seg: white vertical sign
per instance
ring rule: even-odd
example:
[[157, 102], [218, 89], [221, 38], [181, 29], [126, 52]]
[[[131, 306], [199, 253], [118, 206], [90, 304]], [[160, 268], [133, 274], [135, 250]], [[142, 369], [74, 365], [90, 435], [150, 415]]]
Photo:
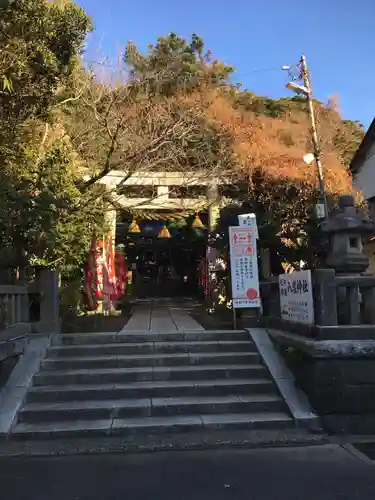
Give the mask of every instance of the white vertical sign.
[[310, 325], [314, 325], [314, 312], [312, 286], [311, 273], [310, 269], [303, 271], [298, 271], [286, 274], [279, 275], [279, 286], [281, 319], [292, 322]]
[[239, 227], [229, 227], [230, 256], [231, 276], [233, 308], [253, 308], [261, 306], [259, 287], [258, 266], [257, 257], [256, 234], [253, 228]]
[[244, 214], [238, 215], [239, 226], [242, 227], [247, 227], [253, 229], [254, 232], [258, 241], [259, 238], [258, 229], [257, 225], [256, 216], [253, 212], [248, 214]]

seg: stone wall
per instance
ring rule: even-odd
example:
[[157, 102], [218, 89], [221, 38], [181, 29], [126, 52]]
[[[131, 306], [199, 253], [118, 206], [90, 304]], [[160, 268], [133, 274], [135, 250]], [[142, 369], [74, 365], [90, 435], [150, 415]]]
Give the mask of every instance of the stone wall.
[[308, 395], [312, 405], [321, 417], [324, 428], [330, 432], [339, 433], [355, 433], [364, 434], [375, 433], [375, 358], [339, 359], [332, 358], [318, 359], [304, 355], [294, 369], [301, 387]]
[[280, 346], [292, 348], [292, 355], [288, 355], [288, 363], [295, 376], [299, 387], [304, 390], [314, 408], [321, 418], [323, 426], [327, 431], [335, 433], [368, 434], [375, 433], [375, 342], [371, 340], [354, 341], [350, 340], [330, 340], [322, 341], [304, 338], [298, 335], [278, 330], [268, 329], [269, 333], [274, 342]]

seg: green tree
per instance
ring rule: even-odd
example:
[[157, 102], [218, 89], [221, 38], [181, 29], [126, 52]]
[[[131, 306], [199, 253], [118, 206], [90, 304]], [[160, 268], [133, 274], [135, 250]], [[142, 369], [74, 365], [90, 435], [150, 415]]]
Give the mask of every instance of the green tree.
[[147, 79], [150, 83], [150, 90], [156, 94], [173, 95], [181, 91], [191, 91], [196, 90], [203, 85], [227, 85], [229, 77], [234, 70], [234, 68], [212, 58], [211, 52], [204, 49], [204, 41], [194, 33], [189, 41], [172, 32], [167, 36], [159, 37], [155, 45], [149, 44], [147, 55], [142, 55], [136, 46], [131, 42], [127, 43], [124, 60], [129, 70], [131, 78], [134, 82], [141, 82]]
[[61, 266], [81, 262], [86, 251], [89, 235], [103, 220], [103, 207], [97, 200], [97, 193], [80, 193], [75, 184], [79, 175], [76, 155], [59, 122], [59, 109], [64, 90], [77, 65], [86, 35], [91, 28], [90, 20], [81, 8], [70, 2], [46, 2], [42, 0], [15, 0], [7, 5], [2, 5], [0, 15], [0, 81], [3, 85], [0, 89], [0, 162], [2, 166], [0, 174], [0, 259], [2, 267], [13, 271], [28, 262], [48, 266]]

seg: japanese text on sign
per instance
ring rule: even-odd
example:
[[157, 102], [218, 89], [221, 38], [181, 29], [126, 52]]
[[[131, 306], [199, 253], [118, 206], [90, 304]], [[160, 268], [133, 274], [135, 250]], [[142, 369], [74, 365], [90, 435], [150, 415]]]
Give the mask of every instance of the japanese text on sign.
[[311, 325], [314, 324], [314, 312], [311, 273], [309, 269], [305, 271], [301, 271], [279, 275], [279, 288], [280, 298], [281, 318], [288, 321], [293, 322], [307, 324]]
[[231, 272], [232, 288], [233, 308], [247, 308], [260, 307], [258, 268], [256, 242], [256, 236], [252, 228], [234, 227], [229, 227], [230, 247], [230, 258]]
[[254, 213], [250, 213], [248, 214], [244, 214], [238, 215], [239, 226], [242, 227], [247, 227], [253, 229], [256, 239], [259, 239], [258, 229], [256, 219], [256, 217]]

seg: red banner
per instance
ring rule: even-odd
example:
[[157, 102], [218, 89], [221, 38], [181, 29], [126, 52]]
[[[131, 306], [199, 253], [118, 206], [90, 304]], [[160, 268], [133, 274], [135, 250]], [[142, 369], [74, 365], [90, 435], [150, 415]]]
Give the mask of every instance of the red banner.
[[93, 237], [90, 248], [89, 261], [85, 273], [85, 281], [84, 286], [90, 310], [97, 310], [99, 300], [104, 300], [108, 303], [121, 297], [125, 294], [128, 271], [126, 261], [120, 253], [114, 251], [114, 243], [111, 235], [103, 240], [97, 240]]
[[124, 258], [118, 251], [115, 254], [115, 293], [110, 299], [115, 300], [119, 298], [125, 294], [128, 275], [128, 267]]

